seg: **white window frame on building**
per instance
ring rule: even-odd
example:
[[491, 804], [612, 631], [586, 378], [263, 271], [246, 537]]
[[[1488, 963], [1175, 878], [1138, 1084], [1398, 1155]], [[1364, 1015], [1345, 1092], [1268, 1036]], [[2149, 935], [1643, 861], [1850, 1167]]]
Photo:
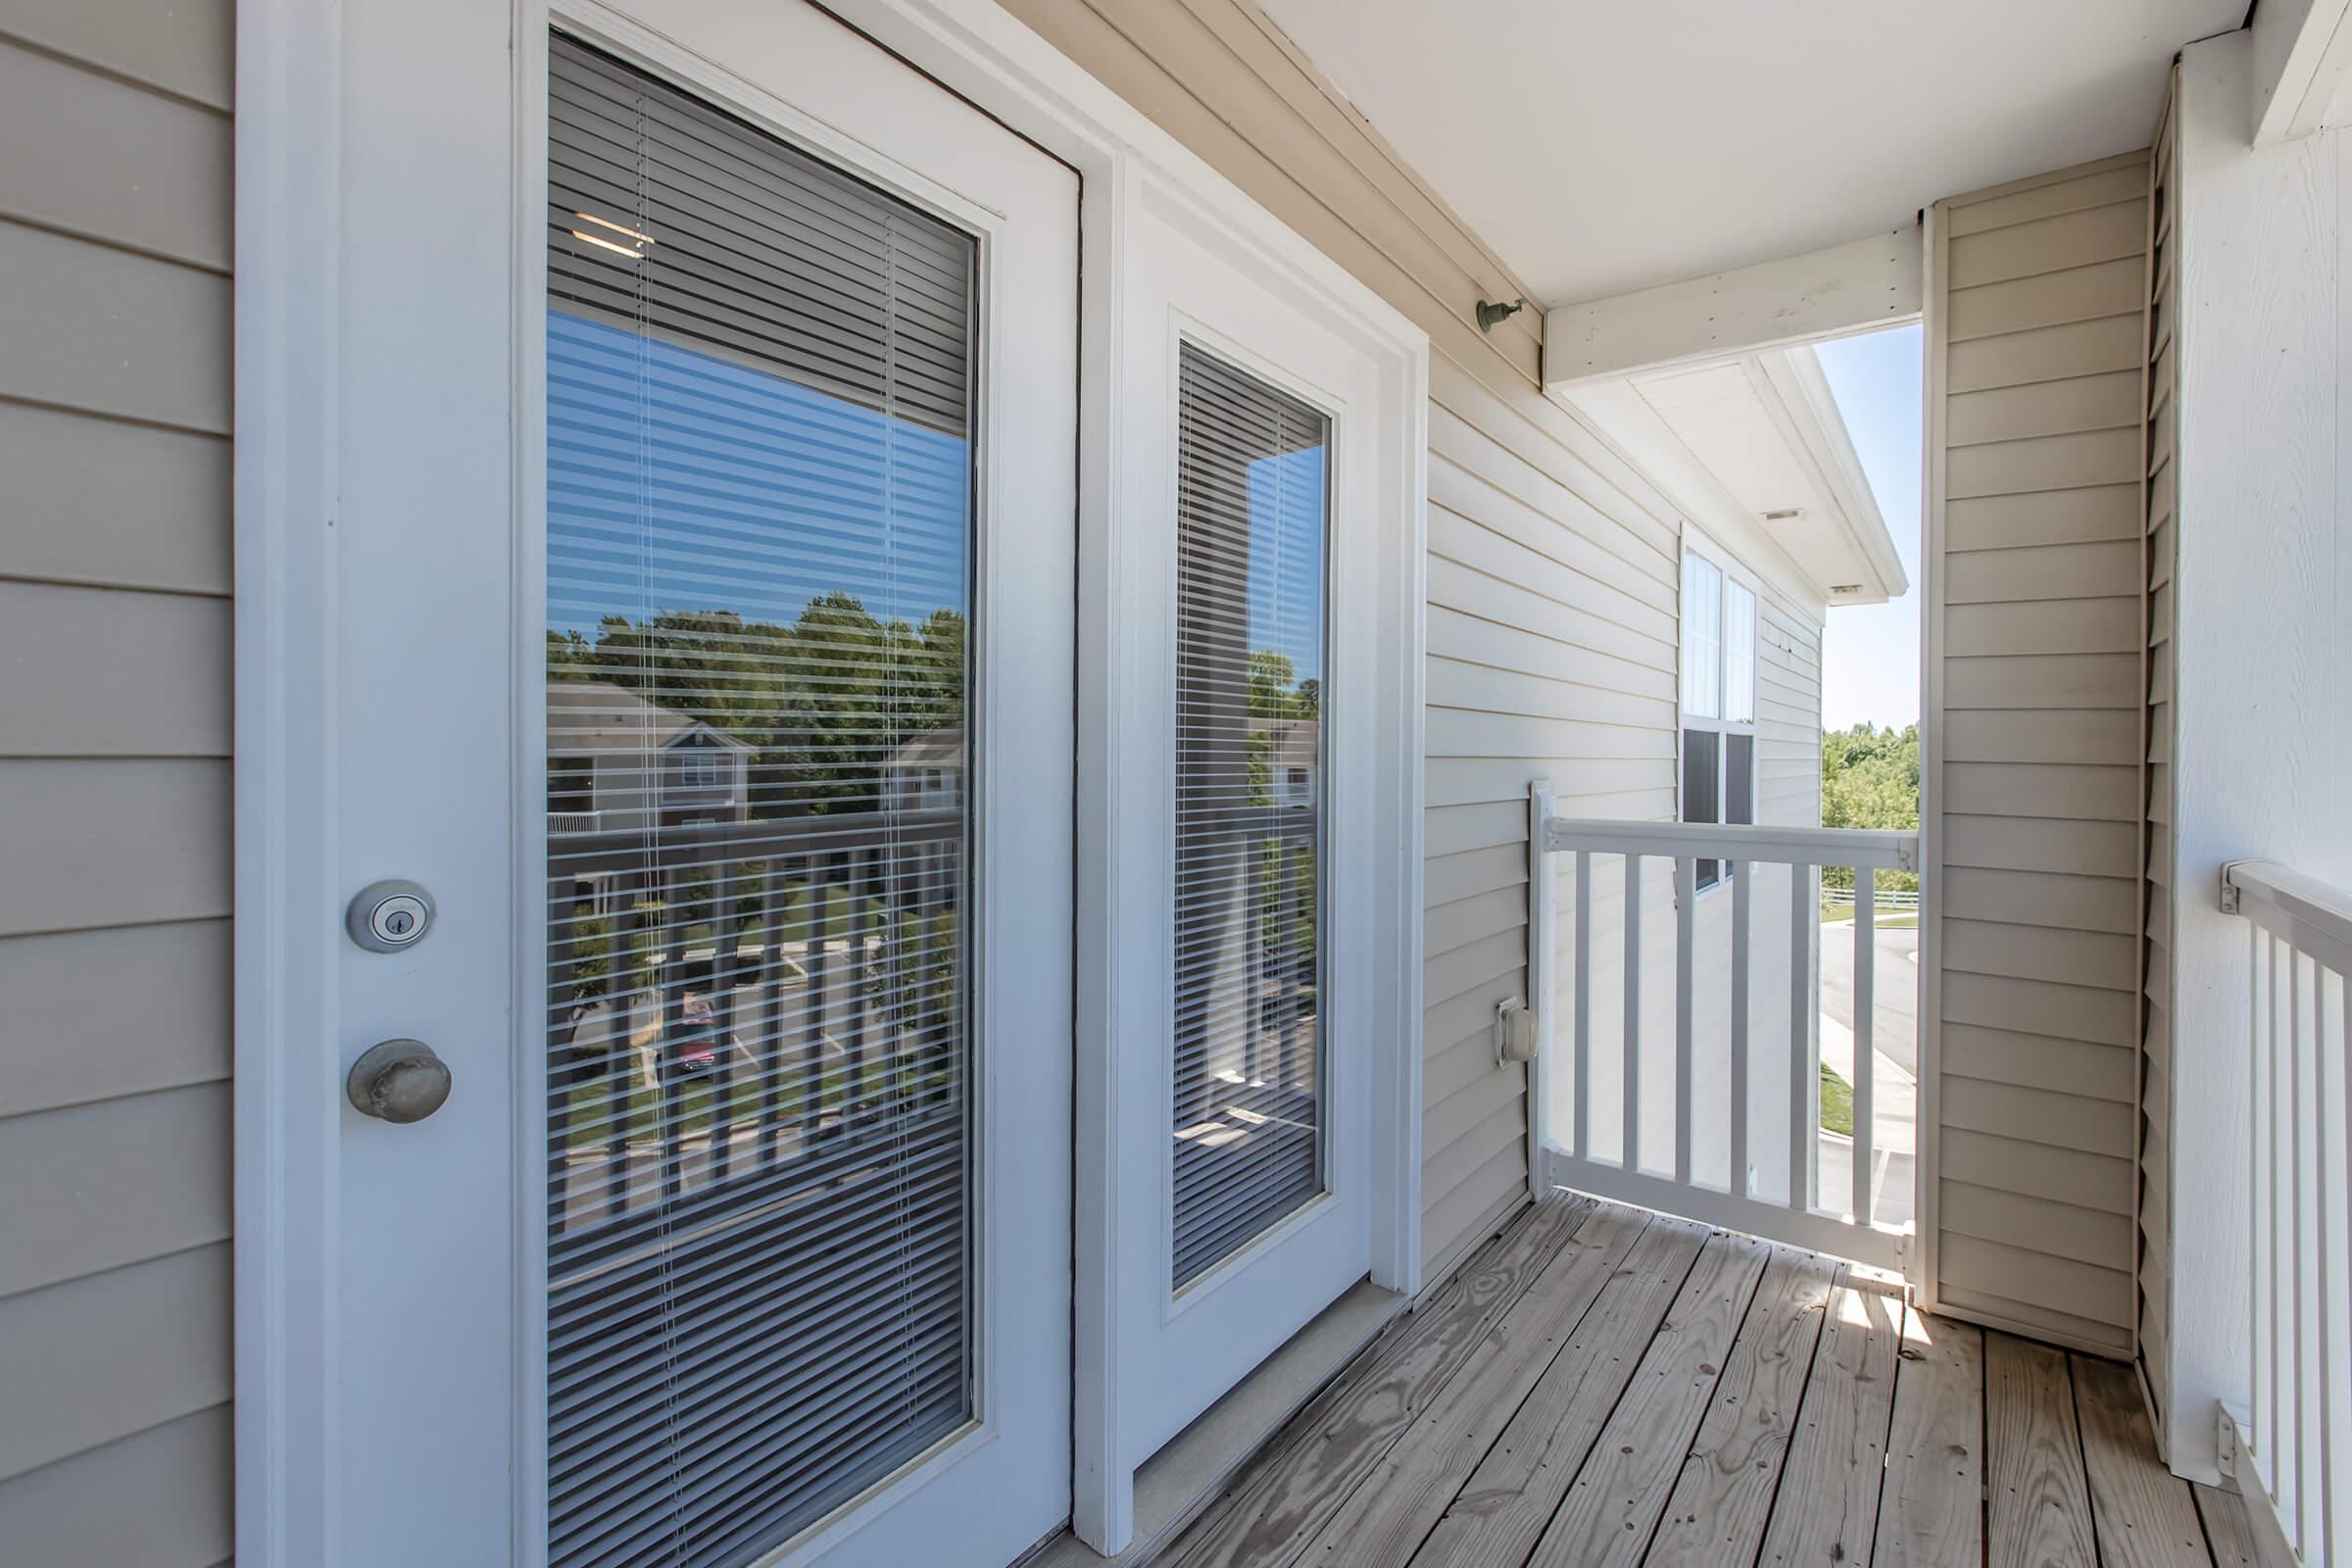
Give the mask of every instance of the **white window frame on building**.
[[[1760, 621], [1758, 593], [1753, 581], [1737, 572], [1714, 554], [1685, 546], [1681, 573], [1677, 771], [1678, 818], [1685, 822], [1751, 824], [1755, 818], [1758, 734], [1756, 682]], [[1711, 797], [1701, 800], [1692, 786], [1694, 768], [1706, 765], [1694, 757], [1693, 736], [1706, 736], [1713, 755]], [[1719, 860], [1698, 860], [1695, 886], [1701, 894], [1727, 884], [1729, 867]], [[1735, 792], [1734, 753], [1744, 751], [1744, 790]]]

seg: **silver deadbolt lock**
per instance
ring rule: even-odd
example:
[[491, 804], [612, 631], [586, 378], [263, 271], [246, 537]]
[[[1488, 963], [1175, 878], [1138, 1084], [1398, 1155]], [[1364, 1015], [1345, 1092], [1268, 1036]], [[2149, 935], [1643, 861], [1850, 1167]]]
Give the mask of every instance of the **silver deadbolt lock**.
[[400, 953], [416, 944], [428, 931], [434, 916], [434, 903], [424, 887], [406, 880], [384, 880], [369, 885], [354, 898], [347, 910], [346, 928], [354, 943], [368, 951], [380, 954]]

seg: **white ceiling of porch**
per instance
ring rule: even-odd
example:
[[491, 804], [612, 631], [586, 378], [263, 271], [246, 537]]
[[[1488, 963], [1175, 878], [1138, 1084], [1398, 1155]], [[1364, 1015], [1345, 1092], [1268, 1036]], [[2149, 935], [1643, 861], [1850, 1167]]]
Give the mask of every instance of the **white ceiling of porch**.
[[1933, 200], [2145, 145], [2154, 131], [2167, 67], [2180, 44], [2242, 24], [2246, 0], [1258, 0], [1262, 7], [1416, 171], [1548, 306], [1574, 303], [1823, 247], [1903, 224]]

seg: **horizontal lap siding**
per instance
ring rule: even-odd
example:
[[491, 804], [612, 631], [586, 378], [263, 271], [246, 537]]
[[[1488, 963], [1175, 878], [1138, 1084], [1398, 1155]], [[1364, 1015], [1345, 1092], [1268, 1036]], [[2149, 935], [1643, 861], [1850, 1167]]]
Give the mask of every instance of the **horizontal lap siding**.
[[[2172, 640], [2170, 624], [2150, 614], [2147, 624], [2147, 661], [2144, 683], [2146, 757], [2145, 794], [2144, 1019], [2141, 1046], [2141, 1112], [2137, 1129], [2140, 1187], [2137, 1257], [2138, 1358], [2153, 1400], [2156, 1432], [2167, 1431], [2163, 1407], [2169, 1400], [2171, 1177], [2168, 1134], [2171, 1069], [2172, 834], [2173, 735]], [[2172, 458], [2178, 363], [2170, 330], [2150, 334], [2145, 399], [2150, 469], [2145, 496], [2145, 564], [2150, 594], [2168, 593], [2174, 580], [2177, 484]], [[2176, 121], [2168, 100], [2151, 166], [2151, 321], [2170, 320], [2175, 288], [2171, 201]]]
[[1936, 1088], [1936, 1295], [1948, 1307], [2127, 1354], [2136, 1326], [2141, 820], [2145, 756], [2144, 383], [2149, 164], [2143, 154], [1939, 205], [1933, 350], [1938, 543], [1929, 577], [1941, 629], [1936, 907], [1940, 1075]]
[[122, 0], [6, 0], [0, 6], [0, 471], [9, 474], [10, 525], [0, 529], [0, 666], [20, 675], [0, 712], [0, 989], [12, 1009], [0, 1060], [0, 1189], [11, 1196], [0, 1252], [0, 1557], [12, 1562], [213, 1565], [231, 1552], [229, 779], [231, 670], [229, 459], [232, 4], [209, 0], [159, 9]]
[[[1432, 340], [1429, 479], [1423, 1180], [1425, 1277], [1434, 1284], [1528, 1187], [1525, 1070], [1494, 1067], [1486, 1038], [1496, 1001], [1526, 994], [1527, 785], [1548, 775], [1566, 811], [1664, 818], [1675, 812], [1677, 515], [1619, 458], [1539, 390], [1541, 311], [1524, 311], [1483, 335], [1474, 324], [1477, 302], [1526, 293], [1252, 7], [1233, 0], [1007, 0], [1012, 12], [1426, 330]], [[1787, 798], [1793, 756], [1779, 756], [1772, 781]]]

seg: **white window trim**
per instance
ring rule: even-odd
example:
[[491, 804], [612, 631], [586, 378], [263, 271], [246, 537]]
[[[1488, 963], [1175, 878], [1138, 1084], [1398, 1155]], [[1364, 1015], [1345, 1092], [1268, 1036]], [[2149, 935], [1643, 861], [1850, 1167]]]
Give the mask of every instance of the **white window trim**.
[[[1741, 734], [1751, 738], [1748, 764], [1748, 798], [1751, 820], [1757, 813], [1760, 767], [1760, 700], [1756, 695], [1762, 641], [1762, 589], [1757, 578], [1731, 564], [1731, 556], [1685, 537], [1683, 576], [1678, 579], [1678, 620], [1676, 770], [1677, 821], [1689, 821], [1686, 792], [1687, 734], [1693, 729], [1718, 735], [1716, 769], [1716, 823], [1728, 807], [1731, 760], [1729, 737]], [[1718, 573], [1713, 647], [1716, 669], [1716, 707], [1724, 711], [1714, 714], [1694, 713], [1688, 706], [1689, 680], [1685, 662], [1690, 640], [1682, 584], [1690, 561], [1702, 562]], [[1731, 708], [1731, 643], [1725, 632], [1731, 589], [1746, 591], [1756, 608], [1749, 645], [1750, 682], [1749, 718], [1737, 720], [1725, 716]], [[1695, 890], [1701, 899], [1728, 887], [1730, 878], [1721, 875]]]
[[[337, 12], [299, 0], [237, 0], [234, 289], [236, 594], [235, 975], [236, 1540], [248, 1568], [306, 1568], [337, 1560], [335, 1293], [338, 1270], [337, 1123], [317, 1110], [339, 1100], [341, 1062], [318, 1042], [337, 1038], [336, 972], [341, 956], [335, 864], [335, 724], [327, 661], [339, 562], [329, 521], [336, 515], [343, 33]], [[1080, 652], [1078, 1040], [1103, 1040], [1114, 1013], [1118, 876], [1106, 850], [1140, 808], [1105, 786], [1121, 730], [1113, 690], [1121, 535], [1152, 524], [1122, 496], [1120, 455], [1137, 435], [1121, 406], [1126, 347], [1119, 298], [1146, 192], [1198, 216], [1272, 280], [1348, 320], [1389, 358], [1393, 392], [1378, 419], [1386, 483], [1403, 500], [1393, 537], [1382, 539], [1384, 633], [1395, 670], [1380, 679], [1383, 751], [1366, 802], [1391, 852], [1369, 868], [1385, 909], [1373, 1135], [1379, 1156], [1372, 1280], [1408, 1298], [1420, 1289], [1421, 948], [1428, 338], [1406, 317], [1275, 218], [1170, 133], [990, 0], [825, 0], [825, 8], [1081, 172]], [[1114, 1553], [1133, 1536], [1133, 1464], [1116, 1451], [1117, 1215], [1110, 1181], [1138, 1163], [1111, 1139], [1112, 1063], [1082, 1049], [1076, 1065], [1074, 1525], [1083, 1541]], [[548, 0], [513, 0], [517, 37], [544, 36]], [[516, 51], [517, 91], [534, 57]]]

